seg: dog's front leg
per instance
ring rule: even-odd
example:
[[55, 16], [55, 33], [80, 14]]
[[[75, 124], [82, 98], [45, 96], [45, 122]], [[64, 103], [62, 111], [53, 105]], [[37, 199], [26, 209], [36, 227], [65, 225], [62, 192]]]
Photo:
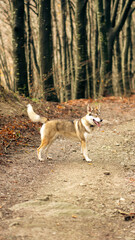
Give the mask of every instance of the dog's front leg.
[[88, 156], [87, 150], [87, 146], [86, 141], [81, 141], [81, 150], [85, 159], [87, 162], [91, 162], [92, 161]]
[[52, 160], [52, 157], [49, 155], [48, 154], [49, 149], [51, 145], [51, 144], [50, 142], [46, 148], [46, 158], [50, 160]]

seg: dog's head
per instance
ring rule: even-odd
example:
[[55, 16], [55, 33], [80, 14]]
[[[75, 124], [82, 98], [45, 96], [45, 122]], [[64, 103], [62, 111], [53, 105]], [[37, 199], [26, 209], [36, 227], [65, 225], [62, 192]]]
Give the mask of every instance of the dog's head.
[[92, 106], [88, 105], [87, 108], [87, 112], [86, 119], [89, 123], [89, 124], [93, 126], [98, 126], [98, 127], [102, 126], [99, 124], [103, 121], [100, 117], [100, 106], [96, 107], [98, 106]]

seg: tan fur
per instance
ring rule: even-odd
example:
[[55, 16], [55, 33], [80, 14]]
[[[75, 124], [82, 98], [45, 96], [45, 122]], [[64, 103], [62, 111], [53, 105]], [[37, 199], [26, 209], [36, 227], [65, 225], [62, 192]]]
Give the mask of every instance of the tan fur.
[[[28, 115], [31, 120], [35, 122], [39, 122], [44, 123], [40, 131], [41, 135], [41, 144], [37, 150], [38, 158], [38, 159], [42, 161], [41, 153], [43, 149], [46, 149], [47, 155], [50, 146], [55, 139], [59, 136], [62, 136], [68, 138], [79, 140], [81, 143], [81, 147], [83, 155], [86, 161], [90, 161], [92, 160], [88, 158], [87, 153], [87, 145], [86, 143], [87, 139], [86, 135], [91, 133], [95, 126], [100, 124], [98, 123], [102, 121], [98, 116], [97, 118], [97, 109], [95, 110], [96, 114], [96, 116], [90, 115], [93, 113], [88, 111], [88, 112], [85, 117], [81, 118], [82, 119], [77, 119], [73, 121], [65, 120], [57, 119], [59, 120], [53, 120], [47, 121], [47, 118], [41, 117], [34, 112], [32, 106], [28, 103], [27, 109]], [[96, 124], [93, 122], [96, 121]], [[94, 111], [93, 109], [90, 111]]]

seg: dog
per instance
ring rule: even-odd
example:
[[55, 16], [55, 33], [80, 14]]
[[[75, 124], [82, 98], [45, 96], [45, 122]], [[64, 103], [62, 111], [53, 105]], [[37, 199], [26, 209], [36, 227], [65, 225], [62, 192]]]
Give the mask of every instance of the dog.
[[49, 121], [46, 117], [42, 117], [34, 112], [33, 108], [31, 104], [27, 104], [27, 112], [29, 117], [32, 122], [38, 122], [43, 123], [43, 124], [40, 130], [41, 138], [41, 144], [37, 150], [38, 159], [41, 161], [45, 160], [41, 157], [42, 150], [46, 148], [46, 153], [48, 158], [48, 151], [50, 146], [55, 139], [59, 136], [60, 136], [73, 139], [78, 140], [81, 142], [81, 151], [84, 157], [84, 158], [87, 162], [91, 162], [92, 160], [88, 157], [87, 148], [87, 138], [90, 133], [96, 128], [94, 127], [100, 127], [102, 121], [103, 121], [100, 117], [100, 108], [98, 107], [90, 107], [90, 105], [87, 106], [87, 114], [83, 117], [80, 119], [76, 119], [72, 121], [68, 120], [64, 120], [60, 119], [52, 120]]

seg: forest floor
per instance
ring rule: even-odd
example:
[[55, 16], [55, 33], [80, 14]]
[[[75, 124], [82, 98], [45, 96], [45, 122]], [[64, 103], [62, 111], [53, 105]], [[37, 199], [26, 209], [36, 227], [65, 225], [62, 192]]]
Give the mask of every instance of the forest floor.
[[54, 118], [62, 118], [71, 119], [83, 116], [86, 112], [86, 107], [88, 100], [71, 101], [62, 104], [45, 102], [41, 101], [33, 102], [22, 97], [17, 97], [4, 91], [1, 95], [0, 100], [0, 113], [1, 117], [0, 130], [1, 138], [0, 159], [0, 240], [102, 240], [115, 240], [119, 239], [126, 240], [135, 240], [135, 95], [128, 99], [111, 97], [107, 98], [103, 98], [100, 102], [102, 109], [102, 117], [104, 120], [102, 127], [92, 132], [88, 147], [89, 151], [89, 157], [93, 160], [91, 164], [83, 161], [80, 149], [80, 143], [72, 142], [66, 139], [57, 139], [51, 147], [49, 152], [52, 156], [52, 160], [46, 160], [43, 162], [37, 161], [36, 149], [40, 143], [39, 124], [31, 123], [27, 117], [26, 108], [27, 103], [31, 102], [36, 112], [44, 115], [51, 119]]

